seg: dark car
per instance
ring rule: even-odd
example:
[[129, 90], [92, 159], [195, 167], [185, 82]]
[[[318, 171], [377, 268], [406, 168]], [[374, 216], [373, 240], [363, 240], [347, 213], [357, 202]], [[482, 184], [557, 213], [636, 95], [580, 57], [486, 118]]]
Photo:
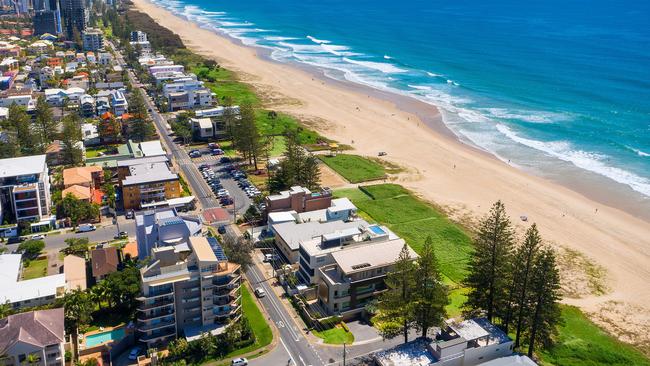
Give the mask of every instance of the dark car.
[[226, 226], [224, 225], [220, 225], [222, 226], [219, 226], [217, 231], [218, 231], [219, 234], [225, 234], [226, 232]]
[[228, 197], [223, 197], [222, 199], [221, 197], [220, 203], [225, 206], [230, 205], [234, 203], [234, 200], [232, 198]]
[[228, 157], [221, 157], [220, 159], [220, 163], [230, 163], [231, 161], [232, 160]]
[[203, 164], [199, 166], [198, 169], [201, 170], [208, 169], [209, 167], [209, 165], [207, 164]]
[[10, 237], [7, 242], [7, 244], [15, 244], [20, 243], [25, 240], [25, 238], [19, 237]]

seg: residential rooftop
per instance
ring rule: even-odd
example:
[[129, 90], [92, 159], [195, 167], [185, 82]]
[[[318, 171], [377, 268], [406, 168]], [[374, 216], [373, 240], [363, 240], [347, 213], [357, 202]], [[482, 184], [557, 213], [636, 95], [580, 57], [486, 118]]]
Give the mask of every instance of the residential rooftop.
[[39, 174], [43, 172], [46, 166], [46, 155], [35, 155], [33, 156], [28, 156], [4, 159], [0, 159], [0, 178], [11, 177], [26, 175]]
[[[360, 271], [364, 271], [373, 268], [388, 266], [392, 264], [397, 260], [402, 249], [405, 243], [404, 239], [396, 239], [383, 242], [361, 245], [336, 251], [331, 254], [335, 262], [341, 269], [343, 273], [348, 274]], [[407, 245], [411, 258], [415, 259], [418, 257], [417, 253]]]
[[366, 221], [362, 220], [348, 222], [340, 221], [322, 222], [313, 221], [298, 224], [292, 221], [278, 224], [273, 226], [276, 236], [281, 237], [284, 242], [289, 246], [291, 250], [297, 250], [302, 242], [316, 238], [319, 243], [322, 235], [334, 232], [353, 228], [357, 228], [369, 225]]

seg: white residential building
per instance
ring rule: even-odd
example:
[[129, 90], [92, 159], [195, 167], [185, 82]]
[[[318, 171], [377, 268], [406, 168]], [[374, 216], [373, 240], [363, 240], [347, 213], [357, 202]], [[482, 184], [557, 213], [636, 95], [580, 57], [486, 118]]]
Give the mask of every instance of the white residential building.
[[2, 286], [0, 286], [0, 302], [9, 304], [15, 309], [45, 305], [53, 303], [55, 299], [63, 296], [66, 290], [65, 274], [59, 274], [27, 280], [19, 281], [22, 270], [22, 255], [18, 254], [2, 254], [0, 257], [0, 281], [2, 281]]
[[104, 38], [103, 34], [101, 30], [92, 28], [89, 28], [83, 31], [82, 38], [83, 47], [84, 51], [99, 51], [104, 49]]
[[111, 94], [111, 105], [113, 112], [114, 116], [120, 116], [128, 112], [128, 103], [123, 91], [119, 90], [112, 90], [110, 96]]
[[41, 221], [50, 219], [50, 208], [51, 204], [50, 193], [49, 171], [46, 161], [46, 155], [37, 155], [13, 158], [0, 159], [0, 221], [3, 221], [3, 216], [11, 211], [16, 221]]

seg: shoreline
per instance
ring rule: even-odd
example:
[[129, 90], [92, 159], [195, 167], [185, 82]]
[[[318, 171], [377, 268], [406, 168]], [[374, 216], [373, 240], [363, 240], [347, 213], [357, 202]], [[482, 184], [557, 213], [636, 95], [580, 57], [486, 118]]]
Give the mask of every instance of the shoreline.
[[524, 230], [531, 222], [536, 222], [545, 241], [580, 251], [606, 269], [612, 292], [602, 296], [586, 295], [580, 300], [568, 299], [564, 302], [579, 302], [582, 309], [588, 312], [597, 312], [610, 301], [616, 301], [626, 308], [633, 306], [641, 308], [640, 317], [650, 314], [650, 240], [650, 223], [618, 208], [607, 206], [567, 187], [508, 165], [492, 155], [463, 143], [452, 131], [437, 131], [444, 126], [439, 112], [436, 119], [419, 118], [417, 108], [413, 111], [392, 96], [387, 100], [356, 85], [316, 77], [311, 70], [264, 59], [257, 48], [238, 44], [229, 37], [199, 26], [145, 0], [134, 0], [135, 8], [150, 15], [156, 22], [178, 34], [189, 49], [213, 59], [243, 77], [243, 82], [274, 96], [273, 108], [309, 121], [307, 125], [328, 137], [345, 144], [354, 139], [355, 153], [375, 157], [378, 151], [387, 151], [386, 160], [413, 170], [395, 181], [452, 212], [452, 217], [479, 217], [485, 214], [493, 202], [500, 199], [504, 202], [513, 221], [521, 215], [529, 216], [528, 222], [514, 221], [518, 230]]
[[[257, 56], [263, 60], [281, 66], [287, 66], [299, 69], [313, 76], [326, 84], [354, 92], [371, 96], [389, 103], [393, 103], [398, 110], [416, 115], [417, 119], [436, 133], [439, 137], [448, 139], [487, 157], [503, 164], [507, 167], [513, 168], [567, 188], [597, 203], [621, 210], [635, 217], [650, 223], [650, 197], [646, 197], [621, 183], [613, 182], [608, 178], [595, 173], [575, 167], [568, 163], [569, 167], [566, 175], [562, 173], [546, 174], [505, 162], [490, 151], [485, 150], [469, 141], [465, 141], [445, 124], [440, 108], [434, 105], [406, 95], [402, 95], [345, 80], [339, 80], [326, 76], [324, 71], [315, 66], [302, 64], [294, 61], [284, 62], [277, 61], [270, 57], [271, 52], [268, 48], [247, 45], [241, 40], [216, 30], [207, 30], [218, 36], [226, 39], [238, 46], [254, 50]], [[185, 21], [192, 23], [192, 21], [181, 16], [177, 16]]]

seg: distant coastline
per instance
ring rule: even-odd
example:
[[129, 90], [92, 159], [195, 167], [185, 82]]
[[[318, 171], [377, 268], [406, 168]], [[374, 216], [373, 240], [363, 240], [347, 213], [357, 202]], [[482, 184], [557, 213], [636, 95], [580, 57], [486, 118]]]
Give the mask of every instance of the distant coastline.
[[[266, 60], [257, 48], [244, 47], [210, 30], [204, 29], [145, 0], [135, 0], [135, 6], [161, 24], [179, 35], [187, 47], [198, 53], [215, 59], [226, 68], [238, 73], [242, 78], [271, 100], [269, 107], [299, 117], [311, 128], [328, 137], [352, 146], [357, 154], [376, 157], [378, 151], [386, 151], [388, 160], [408, 170], [396, 182], [445, 208], [457, 219], [482, 216], [494, 201], [502, 199], [512, 217], [527, 216], [529, 221], [515, 223], [520, 231], [532, 222], [537, 223], [544, 238], [556, 245], [578, 250], [606, 269], [615, 292], [604, 296], [591, 296], [571, 302], [590, 312], [597, 312], [611, 300], [643, 309], [642, 315], [650, 312], [650, 296], [648, 292], [650, 253], [650, 223], [618, 209], [621, 205], [606, 206], [563, 186], [521, 171], [481, 151], [460, 142], [445, 129], [431, 106], [369, 89], [320, 77], [314, 70]], [[433, 116], [430, 120], [418, 118], [422, 116]]]
[[[477, 145], [465, 136], [453, 130], [446, 124], [444, 111], [430, 101], [425, 102], [410, 94], [406, 94], [393, 90], [383, 90], [361, 83], [333, 77], [330, 70], [311, 64], [290, 59], [278, 61], [273, 48], [259, 45], [236, 32], [227, 31], [223, 28], [209, 26], [204, 23], [196, 23], [194, 19], [181, 13], [174, 13], [180, 17], [229, 40], [236, 44], [254, 49], [259, 57], [270, 62], [293, 66], [309, 73], [324, 82], [394, 103], [402, 110], [417, 115], [425, 125], [435, 130], [440, 136], [452, 138], [470, 146], [481, 152], [519, 169], [558, 183], [602, 204], [621, 209], [650, 223], [650, 198], [634, 190], [627, 185], [615, 182], [609, 178], [591, 171], [579, 168], [568, 162], [555, 158], [544, 158], [544, 153], [539, 153], [540, 158], [530, 162], [529, 158], [511, 160], [509, 155], [502, 156]], [[326, 46], [335, 49], [329, 51], [343, 54], [347, 52], [327, 41], [307, 36], [315, 45]], [[234, 26], [238, 26], [233, 30], [242, 31], [245, 23], [229, 22]], [[151, 1], [153, 5], [163, 8], [164, 1]], [[221, 16], [222, 12], [205, 11], [208, 15]], [[288, 38], [278, 37], [280, 43], [289, 42]], [[384, 56], [385, 61], [389, 61], [393, 58]], [[420, 87], [412, 86], [410, 87], [420, 89]]]

